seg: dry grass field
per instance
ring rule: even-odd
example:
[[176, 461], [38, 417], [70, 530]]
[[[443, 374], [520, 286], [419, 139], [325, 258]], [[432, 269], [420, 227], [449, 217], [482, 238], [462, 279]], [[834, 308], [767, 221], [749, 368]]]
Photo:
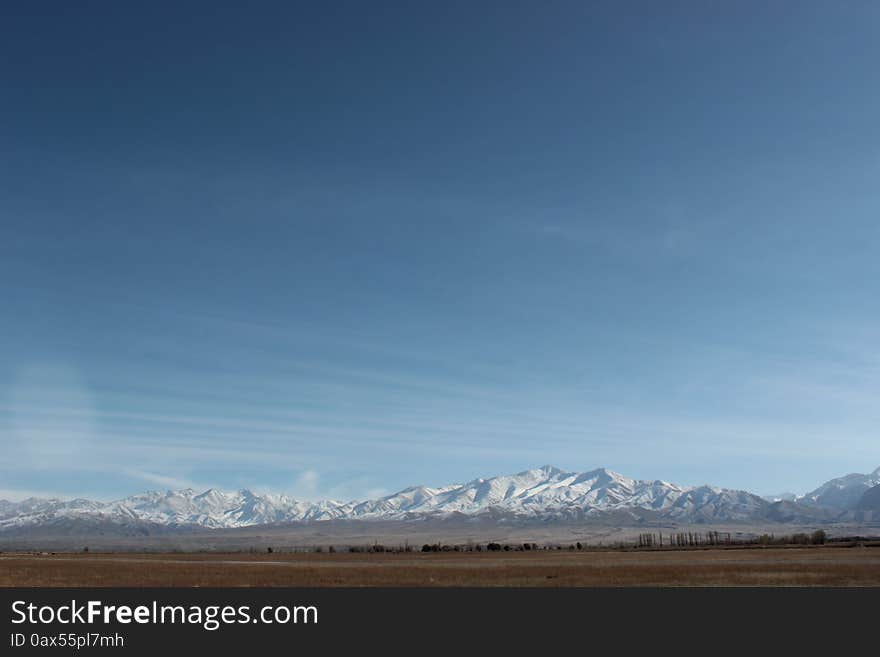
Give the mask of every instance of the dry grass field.
[[481, 553], [444, 553], [230, 554], [0, 554], [0, 586], [304, 586], [714, 586], [880, 586], [880, 547], [802, 547], [798, 548], [767, 548], [643, 551], [556, 551]]

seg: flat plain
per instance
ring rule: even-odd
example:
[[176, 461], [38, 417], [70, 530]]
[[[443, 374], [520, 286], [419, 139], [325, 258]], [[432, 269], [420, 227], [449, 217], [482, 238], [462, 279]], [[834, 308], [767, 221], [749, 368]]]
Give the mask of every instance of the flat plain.
[[0, 586], [52, 586], [63, 587], [106, 586], [202, 587], [237, 586], [352, 587], [375, 586], [819, 586], [880, 586], [880, 546], [835, 547], [823, 546], [627, 551], [601, 550], [570, 551], [562, 550], [512, 552], [366, 553], [187, 553], [159, 554], [113, 553], [0, 554]]

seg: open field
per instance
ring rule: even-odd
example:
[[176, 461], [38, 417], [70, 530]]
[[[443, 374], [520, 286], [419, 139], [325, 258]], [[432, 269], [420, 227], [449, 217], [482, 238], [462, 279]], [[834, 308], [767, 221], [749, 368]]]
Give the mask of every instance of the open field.
[[640, 551], [559, 551], [476, 553], [422, 553], [252, 554], [240, 553], [218, 554], [0, 554], [0, 586], [453, 586], [880, 586], [880, 547], [794, 547], [772, 548]]

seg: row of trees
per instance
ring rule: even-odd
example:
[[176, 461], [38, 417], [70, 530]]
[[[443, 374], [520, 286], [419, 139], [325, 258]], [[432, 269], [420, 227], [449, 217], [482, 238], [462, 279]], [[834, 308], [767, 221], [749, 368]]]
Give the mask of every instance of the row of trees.
[[786, 544], [807, 545], [821, 545], [826, 543], [827, 539], [827, 535], [825, 531], [820, 529], [815, 531], [810, 534], [804, 533], [798, 533], [791, 535], [776, 536], [773, 534], [763, 534], [753, 541], [758, 544], [765, 545], [782, 545]]
[[643, 533], [638, 536], [636, 547], [642, 548], [669, 547], [697, 547], [708, 546], [731, 545], [735, 543], [730, 533], [723, 533], [716, 531], [709, 531], [702, 533], [689, 531], [668, 534], [665, 538], [662, 532], [654, 533]]
[[[585, 545], [580, 542], [569, 544], [506, 543], [490, 542], [483, 544], [469, 541], [465, 544], [446, 544], [439, 542], [421, 545], [420, 551], [424, 553], [445, 552], [547, 551], [554, 550], [578, 551], [582, 550], [673, 549], [724, 546], [745, 546], [824, 545], [828, 540], [826, 532], [820, 529], [809, 533], [799, 533], [783, 535], [765, 534], [754, 537], [733, 536], [729, 533], [715, 531], [697, 532], [677, 532], [668, 534], [648, 532], [639, 534], [634, 542], [616, 542], [611, 544]], [[285, 547], [277, 550], [281, 552], [294, 553], [300, 552], [333, 553], [338, 551], [354, 553], [410, 553], [416, 550], [407, 543], [389, 547], [374, 541], [372, 545], [365, 545], [302, 547]], [[869, 542], [871, 538], [852, 537], [832, 539], [835, 544]], [[267, 547], [266, 552], [272, 555], [277, 548]], [[183, 548], [167, 550], [173, 552], [186, 552]], [[258, 549], [250, 548], [247, 552], [254, 553]], [[88, 546], [82, 548], [83, 552], [89, 552]]]
[[689, 547], [706, 547], [728, 545], [823, 545], [827, 539], [826, 531], [819, 529], [810, 534], [804, 533], [777, 536], [773, 534], [764, 534], [757, 537], [742, 537], [732, 538], [731, 534], [716, 531], [698, 532], [681, 532], [669, 534], [665, 538], [662, 533], [643, 533], [639, 535], [636, 544], [636, 548]]
[[[570, 544], [538, 544], [533, 542], [511, 543], [490, 542], [483, 544], [470, 541], [465, 544], [426, 543], [419, 548], [422, 553], [455, 552], [565, 550], [573, 551], [577, 550], [691, 548], [723, 546], [772, 545], [821, 545], [826, 543], [827, 537], [825, 530], [816, 530], [810, 534], [800, 533], [785, 535], [764, 534], [756, 537], [733, 537], [730, 533], [711, 530], [704, 532], [676, 532], [668, 534], [649, 532], [639, 534], [634, 542], [618, 542], [608, 545], [601, 544], [590, 546], [578, 542]], [[358, 545], [344, 546], [339, 550], [355, 553], [408, 553], [416, 551], [408, 543], [388, 547], [375, 541], [372, 545]], [[338, 552], [335, 546], [310, 548], [289, 548], [284, 551], [295, 552], [309, 551], [316, 552]], [[272, 553], [274, 548], [268, 547], [267, 552]]]

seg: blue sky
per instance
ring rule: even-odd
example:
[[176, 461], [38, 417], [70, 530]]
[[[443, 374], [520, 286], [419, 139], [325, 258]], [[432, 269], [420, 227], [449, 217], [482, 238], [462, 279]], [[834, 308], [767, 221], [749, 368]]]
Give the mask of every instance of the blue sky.
[[3, 9], [0, 34], [0, 497], [48, 494], [110, 498], [151, 488], [220, 486], [349, 499], [386, 493], [414, 483], [441, 484], [548, 464], [575, 470], [606, 466], [631, 476], [772, 491], [808, 489], [833, 476], [880, 466], [880, 83], [880, 7], [875, 3], [752, 2], [312, 3], [83, 3], [38, 2]]

